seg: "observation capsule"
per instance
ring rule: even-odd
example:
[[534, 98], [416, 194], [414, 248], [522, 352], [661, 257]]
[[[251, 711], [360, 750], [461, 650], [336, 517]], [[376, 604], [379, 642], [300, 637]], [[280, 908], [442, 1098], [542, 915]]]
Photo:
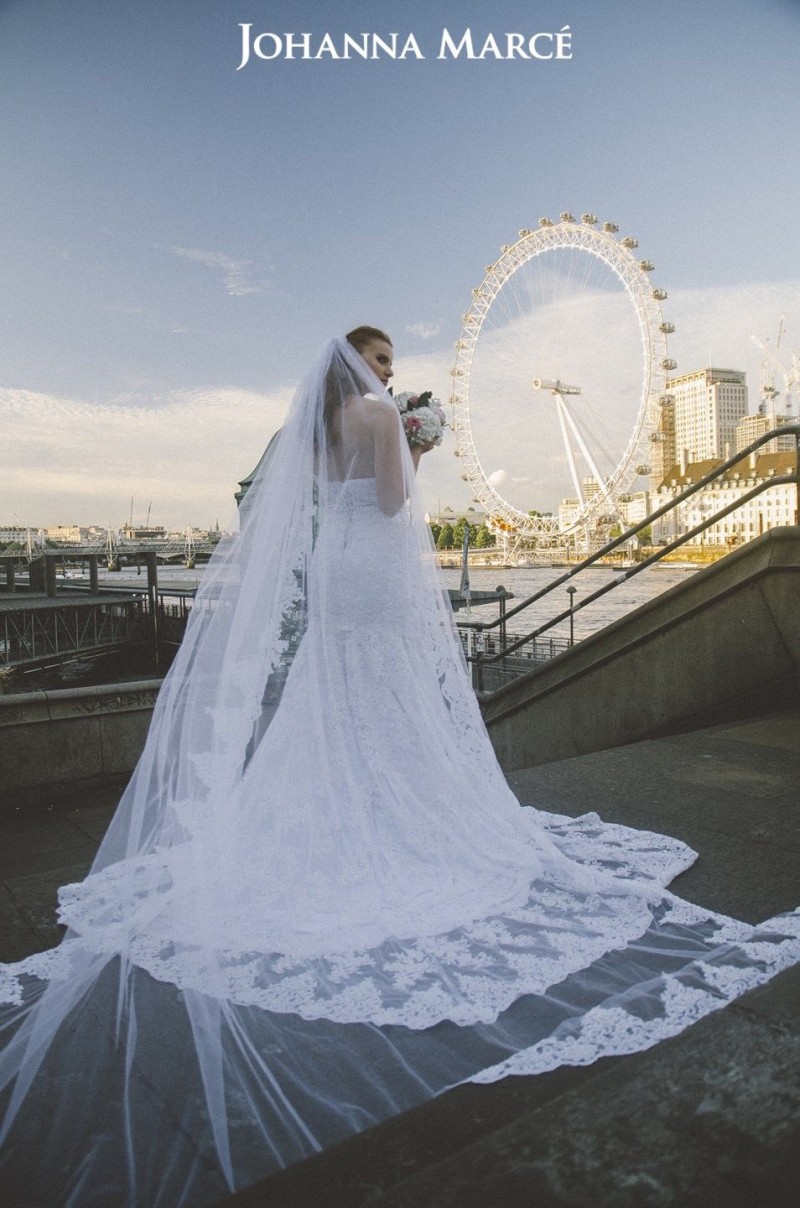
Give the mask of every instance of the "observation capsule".
[[666, 370], [672, 371], [677, 367], [677, 363], [674, 359], [670, 358], [664, 358], [661, 362], [661, 367]]
[[552, 220], [547, 217], [541, 217], [538, 221], [539, 226], [544, 227], [548, 227], [553, 225]]
[[595, 225], [598, 221], [597, 216], [591, 213], [587, 212], [581, 215], [581, 221], [586, 224], [591, 225]]
[[665, 334], [672, 334], [675, 330], [675, 326], [670, 322], [664, 321], [659, 327], [660, 331]]
[[645, 259], [640, 261], [639, 264], [640, 269], [644, 272], [650, 272], [654, 270], [655, 266], [653, 262]]
[[613, 222], [608, 221], [603, 224], [603, 230], [608, 233], [613, 234], [619, 231], [619, 225]]
[[576, 220], [573, 214], [569, 211], [565, 211], [560, 214], [560, 221], [566, 223], [574, 223]]
[[638, 247], [638, 240], [633, 237], [628, 236], [621, 239], [621, 244], [627, 248], [634, 249]]

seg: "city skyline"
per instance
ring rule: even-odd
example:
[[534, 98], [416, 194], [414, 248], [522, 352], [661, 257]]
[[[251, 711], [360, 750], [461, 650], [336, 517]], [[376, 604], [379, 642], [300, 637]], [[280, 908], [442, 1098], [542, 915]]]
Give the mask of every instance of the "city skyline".
[[[182, 520], [163, 521], [157, 511], [158, 494], [151, 498], [146, 498], [146, 492], [140, 497], [120, 498], [121, 514], [110, 515], [104, 522], [96, 509], [92, 510], [91, 483], [82, 519], [65, 519], [64, 513], [58, 511], [58, 501], [53, 501], [45, 518], [27, 518], [16, 509], [10, 517], [0, 512], [0, 529], [17, 527], [30, 528], [34, 530], [53, 528], [59, 526], [121, 530], [129, 524], [140, 527], [148, 523], [172, 533], [183, 532], [189, 527], [198, 531], [209, 531], [219, 525], [224, 532], [234, 528], [237, 511], [233, 504], [208, 518], [188, 515]], [[431, 485], [425, 494], [427, 510], [434, 514], [440, 511], [453, 511], [457, 516], [474, 509], [475, 502], [468, 489], [455, 481], [456, 475], [450, 474], [452, 488], [447, 496], [431, 494]], [[754, 390], [747, 380], [745, 384], [748, 395], [748, 409], [744, 414], [753, 421], [758, 417], [761, 400], [758, 386]], [[208, 448], [214, 446], [214, 435], [209, 436], [205, 427], [191, 446], [199, 460]], [[555, 501], [533, 498], [532, 506], [541, 504], [540, 510], [550, 514], [557, 512], [559, 505], [566, 501], [563, 496]], [[130, 417], [124, 412], [120, 414], [104, 415], [104, 421], [109, 429], [127, 424]], [[794, 422], [800, 422], [799, 410], [800, 394], [794, 391], [789, 395], [790, 417]], [[28, 397], [28, 415], [41, 413], [48, 404], [45, 400]], [[147, 479], [141, 474], [138, 481], [145, 484], [149, 481], [153, 490], [161, 489], [161, 499], [170, 494], [167, 484]], [[771, 409], [780, 419], [784, 418], [782, 392]], [[634, 489], [638, 492], [656, 489], [646, 478], [638, 481]], [[701, 369], [687, 370], [686, 377], [702, 374], [713, 367], [709, 364]], [[444, 457], [453, 450], [445, 444], [443, 448], [433, 451], [433, 456]], [[703, 460], [694, 449], [686, 449], [690, 461]], [[665, 466], [665, 470], [681, 459], [676, 445], [675, 457]], [[91, 416], [93, 408], [85, 407], [81, 409], [84, 417]], [[247, 412], [256, 427], [260, 424], [260, 414], [253, 419], [252, 412]], [[215, 429], [217, 441], [224, 437], [224, 419], [223, 430]], [[147, 417], [138, 415], [139, 426], [145, 426]], [[69, 414], [59, 406], [55, 414]], [[432, 474], [432, 485], [435, 490], [439, 485]], [[454, 443], [452, 433], [446, 433], [450, 443]], [[198, 471], [202, 473], [202, 461], [198, 460]], [[282, 406], [288, 406], [288, 391]], [[710, 455], [721, 458], [723, 453], [715, 453]], [[732, 372], [742, 372], [731, 366]], [[202, 411], [197, 411], [194, 416], [202, 415]], [[178, 414], [177, 403], [173, 414]], [[75, 449], [75, 457], [80, 455]], [[233, 486], [238, 487], [238, 479]], [[84, 439], [78, 434], [78, 440]], [[449, 501], [456, 500], [455, 505]], [[183, 447], [186, 452], [185, 441]]]
[[[491, 22], [480, 3], [286, 3], [243, 10], [228, 0], [123, 5], [29, 0], [0, 9], [5, 125], [0, 318], [5, 353], [0, 380], [0, 430], [5, 451], [0, 521], [100, 522], [128, 516], [131, 495], [141, 521], [151, 503], [153, 520], [173, 528], [231, 523], [237, 481], [250, 471], [284, 415], [294, 385], [321, 340], [365, 320], [386, 327], [395, 338], [397, 389], [431, 388], [446, 400], [460, 315], [498, 248], [545, 215], [592, 210], [637, 237], [668, 297], [664, 315], [677, 326], [669, 346], [682, 374], [717, 364], [746, 371], [753, 411], [757, 404], [760, 353], [750, 337], [774, 339], [780, 315], [786, 315], [785, 349], [800, 348], [800, 278], [796, 231], [789, 222], [800, 190], [800, 171], [789, 140], [794, 88], [787, 65], [800, 44], [800, 10], [788, 0], [658, 4], [654, 1], [531, 5], [513, 0], [492, 5]], [[421, 47], [434, 47], [442, 29], [488, 31], [572, 29], [572, 59], [559, 62], [439, 61], [257, 62], [239, 72], [242, 22], [256, 30], [413, 31]], [[449, 433], [442, 448], [423, 459], [419, 481], [428, 508], [468, 506]]]

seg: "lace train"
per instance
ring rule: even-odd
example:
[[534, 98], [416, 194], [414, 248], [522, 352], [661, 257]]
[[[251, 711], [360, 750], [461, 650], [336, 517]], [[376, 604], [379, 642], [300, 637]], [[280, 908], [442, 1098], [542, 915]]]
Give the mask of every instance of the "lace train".
[[[11, 1039], [0, 1061], [18, 1152], [48, 1159], [24, 1167], [30, 1186], [74, 1204], [200, 1205], [454, 1086], [648, 1048], [800, 959], [800, 914], [786, 915], [755, 928], [684, 902], [665, 888], [696, 856], [685, 844], [662, 835], [604, 823], [594, 813], [573, 819], [520, 807], [498, 766], [467, 677], [432, 558], [427, 529], [407, 506], [389, 517], [379, 509], [374, 478], [330, 486], [310, 560], [286, 563], [245, 592], [209, 589], [208, 631], [192, 657], [210, 656], [226, 609], [252, 608], [240, 625], [257, 627], [262, 594], [273, 591], [272, 626], [248, 664], [245, 644], [164, 685], [159, 700], [167, 721], [156, 726], [96, 869], [84, 882], [61, 889], [59, 916], [70, 930], [60, 947], [0, 970], [0, 1000]], [[281, 669], [295, 615], [299, 573], [309, 603], [302, 634], [275, 716], [259, 718], [265, 676]], [[180, 759], [173, 747], [183, 728], [191, 731]]]

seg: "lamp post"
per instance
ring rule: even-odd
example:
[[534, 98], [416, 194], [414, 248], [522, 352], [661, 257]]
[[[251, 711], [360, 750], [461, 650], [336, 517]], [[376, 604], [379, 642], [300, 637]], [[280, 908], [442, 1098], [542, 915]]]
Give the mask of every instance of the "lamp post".
[[566, 589], [569, 596], [569, 608], [570, 612], [569, 616], [570, 624], [570, 638], [569, 643], [571, 647], [574, 643], [574, 599], [577, 589], [571, 585]]

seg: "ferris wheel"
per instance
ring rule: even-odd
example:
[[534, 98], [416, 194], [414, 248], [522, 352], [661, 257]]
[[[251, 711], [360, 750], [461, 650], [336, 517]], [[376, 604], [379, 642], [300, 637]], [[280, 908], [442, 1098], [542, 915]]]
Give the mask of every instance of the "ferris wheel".
[[666, 400], [666, 377], [677, 365], [667, 354], [667, 337], [675, 328], [660, 313], [667, 292], [650, 283], [654, 264], [636, 257], [637, 239], [618, 236], [618, 226], [586, 212], [579, 220], [566, 211], [557, 223], [542, 217], [536, 230], [522, 229], [516, 243], [503, 246], [499, 260], [488, 266], [463, 318], [453, 370], [453, 425], [463, 478], [470, 485], [475, 501], [485, 508], [491, 528], [516, 538], [559, 538], [613, 521], [620, 516], [620, 502], [640, 477], [650, 474], [650, 444], [661, 438], [661, 407]]

